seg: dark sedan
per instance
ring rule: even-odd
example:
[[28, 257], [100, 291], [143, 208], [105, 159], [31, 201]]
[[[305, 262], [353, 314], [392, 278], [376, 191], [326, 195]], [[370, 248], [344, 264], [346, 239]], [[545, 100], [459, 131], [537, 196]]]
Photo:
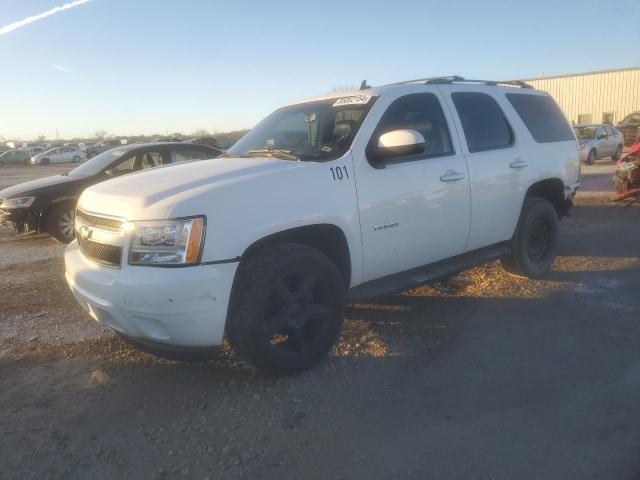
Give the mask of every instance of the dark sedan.
[[640, 112], [636, 112], [630, 114], [621, 121], [617, 127], [623, 134], [624, 136], [625, 145], [629, 145], [640, 142]]
[[218, 157], [222, 152], [218, 149], [196, 144], [166, 143], [123, 145], [104, 152], [78, 166], [66, 174], [47, 177], [30, 181], [12, 186], [0, 191], [0, 223], [10, 224], [19, 232], [47, 232], [61, 242], [67, 243], [74, 239], [75, 208], [78, 198], [85, 188], [114, 177], [150, 168], [188, 161], [208, 159]]

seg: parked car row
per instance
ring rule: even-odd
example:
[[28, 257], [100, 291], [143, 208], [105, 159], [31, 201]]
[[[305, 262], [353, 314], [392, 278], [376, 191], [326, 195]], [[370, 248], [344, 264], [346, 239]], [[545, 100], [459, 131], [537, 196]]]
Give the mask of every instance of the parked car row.
[[592, 165], [597, 159], [610, 157], [615, 162], [620, 158], [624, 145], [624, 138], [622, 133], [615, 127], [605, 124], [593, 124], [589, 125], [579, 125], [573, 126], [579, 143], [580, 151], [580, 161], [587, 164]]
[[[76, 202], [83, 190], [89, 186], [115, 177], [151, 168], [189, 161], [214, 158], [222, 154], [220, 150], [201, 145], [174, 143], [142, 144], [123, 145], [107, 151], [83, 163], [67, 173], [38, 179], [12, 186], [0, 191], [0, 223], [11, 224], [17, 232], [47, 232], [59, 241], [67, 243], [74, 239], [74, 221]], [[56, 161], [50, 156], [39, 159], [41, 161], [47, 159]], [[69, 156], [74, 152], [63, 152], [59, 154]]]

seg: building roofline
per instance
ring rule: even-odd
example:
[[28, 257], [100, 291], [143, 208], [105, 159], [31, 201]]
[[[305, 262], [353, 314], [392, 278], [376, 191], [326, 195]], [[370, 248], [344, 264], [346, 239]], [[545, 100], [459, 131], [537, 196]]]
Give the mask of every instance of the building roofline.
[[536, 81], [551, 79], [556, 79], [560, 78], [573, 77], [593, 75], [598, 74], [620, 72], [625, 71], [640, 70], [640, 67], [626, 67], [628, 68], [623, 68], [602, 70], [569, 74], [555, 75], [539, 77], [535, 77], [520, 79], [525, 82]]

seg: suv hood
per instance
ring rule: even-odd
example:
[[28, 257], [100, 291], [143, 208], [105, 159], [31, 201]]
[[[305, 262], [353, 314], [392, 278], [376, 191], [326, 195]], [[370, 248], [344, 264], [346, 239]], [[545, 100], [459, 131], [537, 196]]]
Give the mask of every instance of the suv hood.
[[132, 220], [166, 218], [171, 215], [175, 206], [183, 201], [205, 192], [260, 176], [295, 168], [303, 168], [305, 163], [263, 157], [241, 158], [224, 158], [189, 162], [150, 169], [143, 172], [129, 174], [94, 185], [85, 190], [79, 200], [78, 206], [86, 211], [122, 217]]
[[0, 198], [6, 199], [29, 194], [37, 194], [37, 190], [71, 182], [78, 180], [78, 177], [72, 177], [64, 175], [56, 175], [52, 176], [46, 177], [33, 180], [8, 187], [0, 191]]

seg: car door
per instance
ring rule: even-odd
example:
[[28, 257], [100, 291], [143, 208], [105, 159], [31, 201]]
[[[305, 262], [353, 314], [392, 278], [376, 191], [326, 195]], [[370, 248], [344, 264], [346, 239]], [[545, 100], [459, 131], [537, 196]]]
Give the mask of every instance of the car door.
[[58, 163], [64, 163], [70, 161], [68, 160], [69, 154], [69, 148], [65, 147], [62, 147], [59, 152], [58, 159]]
[[[466, 244], [469, 228], [469, 188], [466, 161], [461, 152], [448, 110], [443, 108], [442, 95], [435, 87], [429, 91], [403, 95], [396, 98], [384, 97], [375, 105], [377, 113], [369, 117], [380, 120], [363, 131], [366, 139], [353, 146], [364, 261], [363, 280], [368, 281], [448, 258], [462, 253]], [[375, 163], [368, 152], [382, 134], [401, 129], [410, 129], [420, 132], [427, 142], [424, 153], [397, 157], [382, 164]]]
[[471, 197], [471, 216], [469, 240], [466, 247], [468, 251], [499, 243], [510, 239], [516, 228], [526, 190], [530, 184], [532, 176], [530, 160], [521, 147], [515, 127], [508, 121], [505, 111], [514, 112], [501, 90], [495, 89], [492, 95], [487, 88], [459, 85], [444, 85], [439, 87], [445, 92], [453, 110], [457, 128], [461, 133], [461, 140], [463, 152], [466, 157], [469, 170]]
[[596, 142], [597, 158], [605, 157], [611, 153], [610, 151], [609, 140], [606, 130], [604, 126], [599, 126], [596, 135]]
[[617, 138], [615, 130], [609, 125], [605, 125], [605, 129], [607, 134], [607, 138], [609, 155], [613, 155], [616, 153], [619, 142], [618, 138]]
[[54, 150], [48, 155], [50, 163], [59, 163], [61, 162], [62, 154], [62, 148], [58, 148]]

